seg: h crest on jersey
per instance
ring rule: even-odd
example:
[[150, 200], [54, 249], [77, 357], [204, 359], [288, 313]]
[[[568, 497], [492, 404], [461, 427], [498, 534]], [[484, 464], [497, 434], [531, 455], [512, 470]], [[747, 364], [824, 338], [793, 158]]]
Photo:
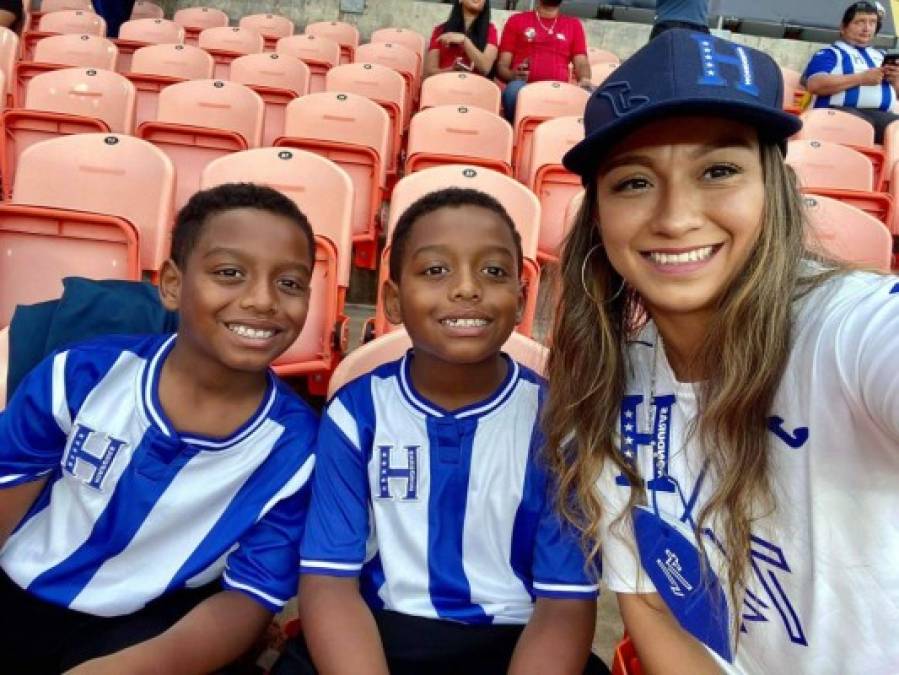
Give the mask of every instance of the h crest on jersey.
[[88, 486], [99, 491], [103, 489], [103, 484], [109, 469], [119, 451], [128, 446], [126, 442], [111, 436], [104, 432], [96, 431], [78, 422], [74, 428], [62, 460], [63, 470]]
[[[675, 395], [655, 396], [651, 403], [645, 402], [643, 395], [629, 395], [622, 398], [620, 421], [620, 449], [626, 460], [635, 467], [637, 457], [642, 448], [648, 449], [653, 455], [653, 477], [646, 485], [647, 489], [674, 493], [675, 489], [673, 482], [668, 475], [669, 469], [669, 455], [668, 448], [671, 436], [672, 408], [675, 402]], [[645, 405], [650, 405], [652, 429], [640, 429], [641, 421], [650, 418], [645, 413]], [[616, 477], [616, 484], [624, 486], [629, 485], [628, 479], [623, 474]]]
[[[375, 498], [383, 500], [416, 501], [418, 497], [419, 465], [418, 456], [420, 446], [412, 445], [395, 448], [391, 445], [377, 445], [379, 479], [378, 484], [379, 488]], [[398, 460], [401, 455], [404, 459], [403, 464]]]

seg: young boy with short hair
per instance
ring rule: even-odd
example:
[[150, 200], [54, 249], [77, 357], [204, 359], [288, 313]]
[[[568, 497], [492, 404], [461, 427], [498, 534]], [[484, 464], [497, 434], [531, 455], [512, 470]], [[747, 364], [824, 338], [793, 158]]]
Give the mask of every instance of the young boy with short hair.
[[307, 220], [290, 199], [269, 188], [248, 184], [229, 184], [195, 194], [177, 217], [171, 256], [161, 270], [160, 293], [164, 306], [180, 313], [177, 335], [109, 336], [71, 347], [45, 359], [20, 385], [0, 420], [0, 602], [5, 620], [0, 636], [1, 669], [9, 673], [110, 672], [206, 673], [239, 658], [296, 589], [297, 548], [305, 520], [317, 422], [315, 413], [272, 374], [268, 366], [295, 341], [305, 323], [313, 264], [313, 235]]
[[[520, 281], [522, 254], [520, 239], [508, 214], [491, 196], [472, 190], [450, 188], [423, 197], [400, 216], [391, 245], [389, 280], [384, 288], [388, 318], [405, 325], [414, 347], [402, 359], [380, 367], [342, 388], [329, 404], [319, 433], [312, 505], [301, 551], [300, 616], [311, 659], [320, 672], [339, 673], [446, 675], [581, 673], [588, 660], [593, 634], [597, 580], [587, 565], [576, 534], [561, 523], [553, 510], [552, 490], [540, 458], [542, 439], [538, 423], [544, 391], [543, 379], [500, 351], [522, 315], [524, 296]], [[295, 642], [272, 673], [314, 673], [302, 642]], [[594, 656], [590, 672], [605, 672]]]

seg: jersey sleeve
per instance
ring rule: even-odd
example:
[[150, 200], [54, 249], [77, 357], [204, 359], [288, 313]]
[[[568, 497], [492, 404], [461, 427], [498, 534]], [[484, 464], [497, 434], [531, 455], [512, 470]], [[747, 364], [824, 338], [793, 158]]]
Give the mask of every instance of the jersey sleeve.
[[499, 53], [509, 52], [515, 55], [516, 46], [519, 29], [518, 24], [519, 23], [513, 15], [506, 23], [504, 27], [499, 45]]
[[366, 546], [370, 531], [369, 508], [369, 491], [366, 454], [360, 441], [359, 424], [341, 398], [334, 398], [322, 419], [316, 450], [318, 461], [314, 479], [313, 495], [309, 518], [301, 549], [300, 571], [304, 574], [318, 574], [330, 576], [359, 576], [366, 556]]
[[580, 20], [574, 19], [574, 24], [573, 38], [571, 46], [571, 53], [572, 57], [579, 55], [587, 55], [587, 46], [585, 32], [583, 26]]
[[32, 481], [48, 473], [59, 464], [72, 423], [66, 393], [65, 375], [68, 352], [61, 352], [45, 359], [29, 373], [20, 384], [5, 410], [0, 415], [0, 487], [8, 487]]
[[443, 24], [440, 24], [434, 27], [430, 40], [428, 50], [439, 50], [441, 46], [438, 39], [443, 32]]
[[241, 592], [251, 597], [271, 612], [278, 612], [296, 592], [298, 577], [298, 549], [307, 516], [311, 490], [311, 476], [315, 458], [310, 455], [301, 467], [275, 497], [276, 503], [238, 542], [237, 546], [228, 557], [222, 578], [223, 586], [227, 589]]
[[494, 24], [490, 22], [488, 29], [487, 45], [491, 45], [498, 46], [499, 42], [498, 33], [496, 28]]
[[832, 49], [826, 48], [820, 50], [813, 56], [802, 75], [800, 79], [804, 85], [811, 76], [818, 74], [831, 74], [837, 63], [837, 57]]

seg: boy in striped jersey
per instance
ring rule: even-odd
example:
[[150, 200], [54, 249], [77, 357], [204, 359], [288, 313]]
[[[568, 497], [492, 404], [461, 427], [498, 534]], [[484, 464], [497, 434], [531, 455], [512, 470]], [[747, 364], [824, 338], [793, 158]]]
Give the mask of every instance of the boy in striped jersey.
[[[400, 216], [392, 242], [385, 295], [388, 318], [405, 325], [414, 346], [401, 360], [384, 365], [340, 389], [326, 409], [317, 445], [317, 466], [308, 526], [302, 545], [300, 611], [309, 652], [317, 670], [330, 673], [403, 674], [582, 673], [589, 658], [595, 617], [596, 576], [588, 569], [577, 538], [554, 514], [552, 489], [541, 462], [542, 437], [538, 424], [544, 384], [540, 377], [502, 353], [501, 348], [520, 319], [523, 306], [521, 241], [507, 212], [493, 198], [476, 191], [450, 188], [423, 197]], [[297, 641], [272, 673], [313, 673], [305, 646]], [[605, 672], [594, 656], [587, 672]]]
[[314, 412], [273, 375], [268, 366], [295, 341], [306, 319], [314, 246], [310, 225], [290, 199], [266, 187], [234, 183], [196, 194], [178, 215], [170, 258], [161, 269], [160, 294], [166, 308], [179, 311], [180, 325], [177, 335], [111, 336], [71, 347], [46, 359], [22, 382], [0, 419], [0, 602], [5, 621], [0, 636], [1, 671], [18, 674], [71, 672], [85, 673], [206, 673], [221, 667], [244, 653], [296, 588], [297, 548], [305, 518], [317, 421]]

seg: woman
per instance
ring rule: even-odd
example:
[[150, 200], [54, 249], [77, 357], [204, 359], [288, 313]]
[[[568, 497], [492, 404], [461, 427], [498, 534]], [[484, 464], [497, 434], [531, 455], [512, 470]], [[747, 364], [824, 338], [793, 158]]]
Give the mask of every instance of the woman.
[[559, 507], [586, 535], [600, 537], [605, 581], [618, 596], [622, 615], [646, 673], [891, 673], [899, 661], [894, 632], [899, 622], [899, 314], [899, 277], [850, 270], [816, 257], [804, 247], [802, 205], [792, 172], [783, 163], [784, 142], [801, 124], [781, 110], [782, 84], [776, 63], [762, 53], [709, 36], [676, 29], [663, 33], [623, 64], [590, 99], [585, 112], [586, 138], [565, 156], [565, 166], [582, 176], [587, 192], [562, 258], [563, 291], [549, 366], [550, 397], [545, 418], [551, 464], [561, 487]]
[[424, 66], [424, 77], [444, 72], [455, 71], [473, 71], [485, 76], [491, 74], [497, 55], [498, 38], [496, 29], [490, 20], [490, 6], [488, 0], [455, 0], [448, 20], [434, 28]]

